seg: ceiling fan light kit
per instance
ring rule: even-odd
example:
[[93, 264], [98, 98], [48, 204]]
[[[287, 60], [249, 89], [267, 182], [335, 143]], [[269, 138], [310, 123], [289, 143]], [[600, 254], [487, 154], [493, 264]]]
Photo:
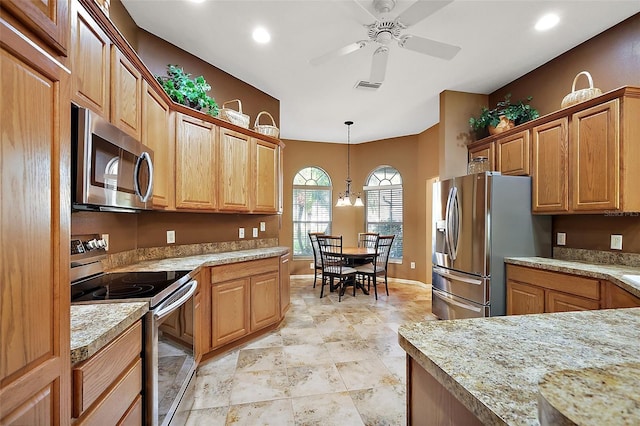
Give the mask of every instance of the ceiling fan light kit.
[[310, 60], [311, 65], [319, 65], [332, 59], [352, 53], [370, 44], [377, 46], [373, 54], [369, 81], [359, 81], [354, 87], [359, 88], [376, 89], [380, 87], [385, 78], [389, 52], [389, 46], [393, 40], [402, 48], [446, 60], [452, 60], [462, 48], [457, 46], [410, 34], [402, 34], [402, 31], [426, 18], [454, 0], [432, 1], [417, 1], [407, 8], [401, 14], [394, 18], [389, 15], [396, 5], [396, 0], [373, 0], [373, 7], [378, 16], [374, 15], [357, 1], [353, 0], [358, 5], [360, 12], [366, 13], [368, 19], [374, 18], [374, 23], [366, 25], [368, 40], [361, 40]]

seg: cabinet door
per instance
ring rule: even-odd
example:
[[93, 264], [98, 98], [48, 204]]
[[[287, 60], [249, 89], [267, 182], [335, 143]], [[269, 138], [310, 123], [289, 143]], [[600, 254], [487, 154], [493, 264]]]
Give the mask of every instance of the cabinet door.
[[290, 254], [288, 253], [281, 256], [280, 259], [280, 272], [279, 270], [280, 278], [280, 314], [282, 318], [289, 307], [290, 303]]
[[279, 276], [278, 272], [274, 272], [267, 274], [251, 277], [251, 331], [255, 331], [278, 321], [280, 317], [279, 282]]
[[8, 10], [17, 18], [21, 21], [43, 41], [57, 52], [66, 56], [69, 36], [69, 0], [58, 0], [54, 1], [38, 0], [34, 1], [16, 0], [2, 0], [2, 8]]
[[255, 212], [268, 213], [277, 213], [279, 204], [278, 200], [279, 190], [279, 147], [267, 142], [255, 138], [255, 171], [253, 180], [254, 184], [254, 198], [255, 202], [252, 210]]
[[78, 1], [72, 1], [71, 25], [72, 29], [71, 43], [72, 91], [72, 100], [79, 105], [86, 107], [100, 114], [108, 120], [109, 114], [110, 44], [109, 38], [106, 34]]
[[636, 307], [640, 307], [640, 298], [632, 294], [610, 282], [603, 282], [602, 308], [605, 309], [629, 308]]
[[546, 307], [545, 312], [551, 313], [556, 312], [561, 312], [585, 310], [595, 310], [599, 309], [599, 301], [587, 299], [564, 293], [552, 291], [547, 291], [546, 296]]
[[619, 208], [620, 169], [619, 116], [619, 100], [616, 99], [573, 114], [570, 135], [571, 139], [570, 148], [571, 152], [572, 200], [572, 209], [576, 211], [592, 211], [615, 210]]
[[141, 140], [141, 108], [142, 86], [142, 78], [140, 73], [119, 49], [115, 45], [111, 45], [111, 88], [110, 93], [111, 117], [110, 121], [115, 125], [132, 136], [137, 140]]
[[529, 175], [529, 130], [524, 130], [508, 137], [497, 139], [496, 144], [497, 170], [504, 175]]
[[251, 181], [252, 176], [251, 147], [251, 141], [249, 136], [223, 128], [220, 128], [220, 164], [218, 177], [219, 205], [219, 210], [236, 211], [249, 211], [250, 207]]
[[145, 81], [143, 85], [142, 112], [142, 143], [153, 150], [154, 171], [153, 202], [154, 208], [165, 209], [172, 208], [176, 202], [173, 193], [175, 180], [174, 175], [174, 159], [175, 153], [174, 140], [175, 132], [170, 109], [168, 103]]
[[544, 290], [541, 288], [517, 282], [511, 280], [507, 280], [507, 315], [518, 315], [525, 314], [544, 313], [545, 304]]
[[569, 206], [568, 187], [569, 171], [568, 150], [568, 118], [562, 118], [533, 128], [532, 133], [532, 211], [539, 213], [563, 213], [568, 212]]
[[194, 349], [196, 362], [198, 363], [202, 357], [210, 348], [210, 324], [211, 322], [209, 290], [210, 292], [210, 268], [204, 268], [194, 277], [198, 282], [198, 287], [194, 296], [193, 306], [194, 314], [194, 324], [193, 328], [194, 338]]
[[249, 319], [249, 308], [250, 278], [242, 278], [211, 286], [211, 329], [212, 333], [211, 337], [212, 349], [219, 347], [227, 343], [238, 339], [248, 334], [250, 329]]
[[488, 159], [489, 163], [489, 170], [496, 171], [495, 152], [495, 146], [494, 142], [490, 142], [492, 143], [485, 144], [469, 149], [469, 160], [478, 157], [484, 157]]
[[175, 157], [176, 187], [175, 192], [176, 208], [207, 210], [216, 210], [217, 204], [215, 186], [215, 176], [217, 158], [216, 141], [216, 127], [211, 123], [196, 119], [184, 114], [176, 114], [176, 153]]
[[0, 18], [0, 120], [2, 131], [0, 137], [0, 202], [2, 209], [0, 220], [0, 345], [0, 424], [68, 424], [70, 417], [70, 294], [69, 290], [70, 180], [70, 78], [68, 71], [5, 21]]

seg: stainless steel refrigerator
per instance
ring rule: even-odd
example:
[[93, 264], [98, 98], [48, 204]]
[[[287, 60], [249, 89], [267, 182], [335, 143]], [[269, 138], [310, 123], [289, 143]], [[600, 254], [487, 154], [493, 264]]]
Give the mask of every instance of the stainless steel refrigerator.
[[551, 253], [551, 216], [531, 215], [531, 177], [504, 176], [494, 172], [485, 172], [445, 180], [434, 184], [433, 198], [433, 260], [432, 283], [432, 311], [439, 319], [452, 319], [506, 315], [506, 285], [504, 257], [521, 256], [540, 256], [549, 257]]

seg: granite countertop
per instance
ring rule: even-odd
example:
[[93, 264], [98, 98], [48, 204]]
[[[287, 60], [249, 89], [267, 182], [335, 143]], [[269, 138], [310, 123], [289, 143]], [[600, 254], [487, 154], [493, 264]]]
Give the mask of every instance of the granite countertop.
[[[637, 336], [640, 325], [640, 308], [571, 312], [415, 323], [402, 325], [398, 331], [400, 346], [486, 425], [538, 425], [538, 384], [547, 373], [568, 370], [627, 368], [622, 364], [636, 365], [630, 363], [640, 363], [640, 341]], [[594, 406], [601, 416], [616, 416], [618, 406], [626, 401], [610, 394], [606, 407]], [[585, 413], [591, 408], [587, 405], [583, 405], [570, 394], [565, 394], [568, 404], [578, 404]], [[601, 385], [593, 391], [606, 393]], [[638, 425], [640, 418], [636, 417], [633, 422]]]
[[[585, 276], [593, 278], [607, 280], [615, 284], [638, 297], [640, 297], [640, 268], [636, 267], [621, 265], [591, 263], [580, 261], [574, 261], [537, 257], [505, 257], [504, 262], [510, 264], [535, 268], [552, 271]], [[636, 276], [636, 279], [632, 279], [628, 276]]]
[[125, 302], [121, 303], [108, 303], [71, 305], [71, 365], [75, 364], [85, 360], [92, 356], [108, 343], [141, 318], [148, 310], [148, 302]]
[[620, 365], [615, 365], [608, 368], [592, 368], [577, 370], [564, 370], [545, 374], [539, 385], [539, 394], [538, 399], [540, 420], [543, 424], [564, 425], [638, 425], [640, 417], [640, 393], [638, 389], [640, 382], [640, 362]]
[[201, 267], [208, 267], [240, 262], [260, 259], [283, 255], [290, 250], [288, 247], [271, 247], [265, 248], [242, 250], [180, 257], [168, 258], [157, 260], [148, 260], [125, 266], [112, 269], [108, 272], [136, 272], [178, 270], [184, 270], [195, 271]]

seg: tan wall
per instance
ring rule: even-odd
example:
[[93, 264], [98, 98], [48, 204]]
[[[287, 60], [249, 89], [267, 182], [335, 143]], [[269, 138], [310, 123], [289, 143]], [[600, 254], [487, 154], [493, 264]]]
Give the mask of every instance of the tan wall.
[[[378, 166], [389, 165], [399, 170], [403, 179], [404, 203], [404, 256], [402, 264], [391, 264], [390, 275], [399, 278], [430, 282], [430, 268], [427, 264], [427, 258], [430, 258], [430, 242], [426, 242], [426, 182], [429, 177], [437, 176], [438, 168], [438, 134], [436, 126], [419, 135], [395, 138], [359, 144], [351, 146], [351, 167], [352, 191], [356, 193], [360, 192], [368, 175]], [[293, 232], [292, 225], [292, 183], [294, 175], [301, 169], [308, 166], [316, 166], [325, 170], [331, 176], [333, 187], [333, 199], [336, 200], [339, 192], [345, 191], [347, 145], [341, 144], [309, 142], [287, 140], [284, 156], [284, 210], [282, 218], [282, 231], [280, 235], [280, 244], [291, 246]], [[343, 245], [357, 245], [357, 232], [364, 232], [365, 220], [363, 207], [333, 208], [333, 234], [343, 235]], [[294, 259], [291, 270], [292, 275], [311, 273], [308, 260]], [[416, 262], [416, 269], [410, 270], [410, 262]]]
[[[563, 97], [570, 92], [573, 79], [578, 72], [586, 70], [592, 74], [595, 86], [605, 92], [625, 85], [640, 86], [640, 13], [632, 17], [496, 91], [489, 96], [492, 106], [507, 93], [512, 93], [512, 99], [520, 99], [532, 94], [533, 98], [532, 103], [543, 115], [558, 110]], [[554, 232], [567, 232], [567, 247], [597, 250], [609, 250], [611, 234], [623, 234], [623, 252], [640, 253], [640, 216], [570, 215], [568, 216], [555, 216], [553, 220]]]
[[134, 50], [138, 50], [137, 41], [137, 36], [139, 29], [120, 0], [111, 0], [109, 10], [109, 18], [116, 26]]

